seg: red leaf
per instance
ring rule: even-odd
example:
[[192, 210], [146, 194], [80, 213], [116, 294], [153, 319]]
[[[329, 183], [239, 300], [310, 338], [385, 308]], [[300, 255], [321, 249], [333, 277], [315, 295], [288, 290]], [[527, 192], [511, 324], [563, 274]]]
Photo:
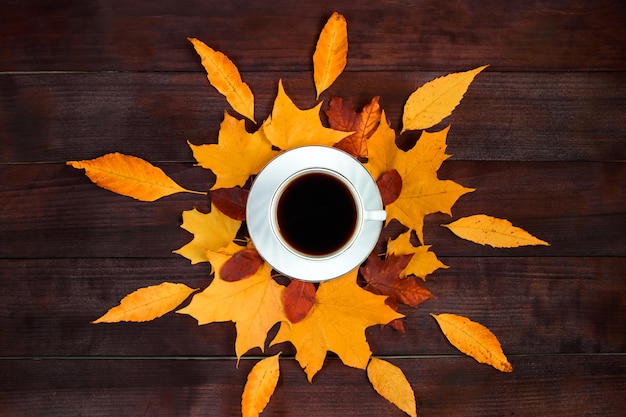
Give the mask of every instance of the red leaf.
[[371, 254], [364, 267], [361, 268], [361, 272], [367, 283], [365, 289], [376, 294], [389, 296], [389, 306], [399, 303], [412, 307], [415, 307], [428, 299], [433, 298], [432, 293], [417, 281], [417, 278], [413, 277], [400, 278], [399, 275], [406, 267], [414, 254], [402, 255], [388, 255], [384, 261], [375, 254]]
[[223, 264], [220, 270], [220, 278], [225, 281], [232, 282], [238, 281], [248, 277], [256, 273], [264, 261], [256, 251], [248, 249], [245, 249], [235, 253], [228, 261]]
[[382, 112], [378, 103], [380, 97], [374, 97], [370, 103], [366, 105], [360, 113], [355, 112], [353, 104], [351, 99], [345, 99], [338, 97], [332, 97], [329, 104], [329, 109], [325, 111], [332, 129], [348, 132], [354, 132], [353, 134], [343, 139], [334, 146], [345, 151], [356, 157], [368, 157], [366, 140], [373, 134], [379, 124]]
[[217, 189], [210, 192], [212, 203], [224, 214], [236, 220], [245, 221], [246, 217], [246, 204], [249, 191], [238, 187], [228, 188]]
[[386, 172], [381, 175], [377, 182], [377, 185], [379, 189], [384, 207], [394, 202], [399, 196], [401, 192], [402, 188], [402, 179], [400, 175], [397, 170], [393, 169]]
[[313, 283], [296, 280], [292, 280], [283, 293], [283, 302], [286, 316], [291, 323], [297, 323], [304, 319], [312, 308], [315, 303], [316, 289]]

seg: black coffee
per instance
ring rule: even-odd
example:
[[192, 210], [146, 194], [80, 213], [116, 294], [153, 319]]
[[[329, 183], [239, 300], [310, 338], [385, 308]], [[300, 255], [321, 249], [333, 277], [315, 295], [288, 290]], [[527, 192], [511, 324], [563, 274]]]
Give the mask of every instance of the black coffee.
[[351, 192], [343, 183], [333, 176], [323, 173], [314, 172], [300, 176], [291, 182], [283, 191], [277, 205], [277, 220], [280, 233], [285, 241], [296, 250], [309, 255], [320, 256], [329, 254], [339, 249], [348, 242], [355, 230], [357, 218], [357, 208]]

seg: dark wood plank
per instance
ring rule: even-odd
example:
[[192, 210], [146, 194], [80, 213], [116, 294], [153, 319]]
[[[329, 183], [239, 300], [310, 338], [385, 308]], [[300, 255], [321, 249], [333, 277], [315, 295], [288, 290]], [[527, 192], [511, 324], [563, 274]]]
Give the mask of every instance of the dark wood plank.
[[[626, 269], [626, 258], [472, 258], [442, 258], [450, 268], [437, 271], [425, 284], [437, 297], [416, 309], [402, 308], [401, 312], [406, 315], [406, 334], [387, 328], [371, 327], [367, 333], [373, 353], [384, 355], [451, 354], [458, 353], [445, 339], [429, 314], [446, 312], [463, 315], [488, 326], [499, 338], [507, 354], [600, 353], [617, 353], [626, 351], [626, 304], [622, 302], [626, 287], [622, 274]], [[205, 288], [211, 280], [209, 264], [190, 266], [185, 260], [171, 259], [118, 259], [0, 260], [0, 274], [3, 278], [3, 289], [0, 295], [0, 327], [3, 339], [12, 342], [0, 344], [0, 357], [85, 356], [233, 356], [235, 327], [228, 322], [198, 327], [194, 319], [172, 313], [150, 323], [89, 324], [135, 289], [167, 281], [185, 283], [194, 288]], [[294, 353], [290, 346], [281, 346], [286, 353]], [[261, 354], [260, 350], [256, 349], [249, 354]]]
[[361, 1], [339, 4], [333, 1], [308, 0], [299, 2], [297, 8], [288, 0], [257, 4], [242, 0], [217, 1], [162, 1], [148, 6], [132, 2], [116, 1], [104, 4], [94, 1], [30, 1], [7, 4], [0, 19], [0, 71], [27, 71], [72, 70], [87, 71], [120, 70], [161, 71], [199, 70], [186, 36], [198, 37], [225, 52], [245, 71], [309, 69], [313, 50], [318, 35], [326, 19], [336, 10], [348, 17], [350, 48], [348, 70], [465, 69], [487, 63], [506, 70], [626, 70], [626, 9], [620, 1], [597, 1], [586, 3], [570, 0], [553, 1], [549, 3], [520, 1], [466, 0], [442, 5], [440, 1], [400, 2]]
[[[203, 415], [240, 416], [240, 400], [246, 376], [256, 360], [243, 360], [237, 370], [232, 360], [67, 360], [51, 359], [46, 360], [2, 360], [3, 377], [0, 381], [0, 409], [4, 415], [64, 417], [70, 415], [111, 416], [176, 416]], [[466, 358], [388, 359], [403, 369], [415, 392], [419, 415], [436, 417], [525, 415], [559, 417], [581, 416], [620, 417], [626, 405], [622, 387], [626, 384], [626, 357], [622, 356], [524, 356], [513, 358], [515, 369], [512, 374], [504, 374]], [[377, 394], [369, 384], [363, 371], [345, 367], [337, 361], [329, 361], [310, 385], [294, 360], [282, 357], [281, 374], [277, 389], [263, 415], [300, 416], [344, 416], [357, 414], [361, 416], [401, 416], [406, 415]]]
[[[0, 162], [43, 162], [87, 159], [115, 151], [137, 155], [152, 161], [189, 161], [192, 155], [185, 141], [197, 144], [215, 142], [224, 111], [230, 109], [224, 98], [210, 85], [203, 74], [151, 73], [101, 73], [95, 74], [0, 74]], [[626, 77], [621, 73], [501, 73], [499, 67], [493, 66], [475, 80], [462, 103], [444, 123], [452, 125], [448, 140], [448, 151], [454, 159], [471, 160], [580, 161], [603, 161], [626, 160], [626, 116], [622, 110], [626, 101]], [[446, 73], [449, 67], [434, 72], [371, 72], [345, 73], [323, 97], [327, 99], [332, 94], [353, 99], [359, 109], [375, 96], [380, 96], [380, 102], [394, 128], [400, 132], [403, 106], [409, 94], [422, 84]], [[316, 105], [311, 72], [300, 73], [268, 72], [243, 74], [256, 96], [256, 119], [260, 121], [269, 116], [276, 94], [278, 79], [282, 77], [287, 92], [302, 109]], [[417, 132], [404, 134], [400, 140], [409, 143], [416, 138]]]
[[[439, 256], [624, 256], [626, 252], [626, 195], [625, 191], [626, 165], [622, 163], [577, 163], [448, 161], [440, 172], [440, 178], [451, 179], [478, 190], [460, 198], [453, 211], [454, 217], [483, 213], [507, 219], [551, 244], [550, 248], [545, 246], [498, 250], [463, 241], [438, 225], [452, 221], [447, 215], [432, 215], [426, 218], [425, 239]], [[208, 209], [208, 199], [202, 195], [184, 194], [165, 198], [154, 203], [141, 202], [103, 190], [91, 183], [81, 171], [61, 164], [0, 165], [0, 229], [2, 233], [0, 258], [114, 257], [171, 258], [171, 252], [191, 240], [191, 235], [179, 227], [182, 211], [196, 207]], [[181, 184], [191, 189], [206, 190], [210, 184], [209, 171], [187, 164], [159, 164], [165, 171]], [[399, 230], [392, 224], [384, 236], [396, 235]]]

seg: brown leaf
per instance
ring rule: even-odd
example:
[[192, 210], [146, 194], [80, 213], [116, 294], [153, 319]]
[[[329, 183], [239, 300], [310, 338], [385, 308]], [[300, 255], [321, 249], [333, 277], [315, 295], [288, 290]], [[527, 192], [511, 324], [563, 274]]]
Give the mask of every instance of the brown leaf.
[[292, 280], [283, 294], [283, 302], [285, 310], [285, 314], [291, 323], [297, 323], [303, 320], [308, 314], [313, 307], [315, 303], [316, 289], [313, 283], [296, 280]]
[[382, 200], [384, 207], [396, 201], [400, 194], [402, 189], [402, 179], [400, 175], [397, 170], [393, 169], [386, 172], [377, 180], [377, 185], [381, 195]]
[[334, 146], [345, 151], [356, 157], [363, 157], [368, 157], [367, 140], [374, 133], [380, 122], [382, 111], [378, 102], [380, 97], [374, 97], [370, 103], [366, 105], [360, 113], [356, 113], [351, 99], [345, 99], [338, 97], [332, 97], [330, 101], [330, 107], [325, 112], [328, 118], [330, 127], [337, 130], [354, 133], [340, 141]]
[[210, 194], [212, 203], [223, 213], [231, 218], [241, 221], [246, 221], [246, 204], [249, 192], [248, 190], [237, 187], [231, 188], [224, 188], [213, 190]]
[[387, 295], [391, 302], [400, 303], [411, 307], [415, 307], [428, 299], [433, 298], [433, 295], [413, 277], [400, 278], [400, 274], [407, 266], [414, 254], [400, 255], [388, 255], [384, 261], [375, 254], [371, 254], [364, 267], [361, 268], [361, 272], [367, 283], [366, 289], [376, 294]]
[[221, 266], [220, 271], [220, 278], [225, 281], [230, 282], [239, 281], [255, 274], [263, 263], [264, 262], [260, 255], [255, 250], [245, 249], [236, 253]]

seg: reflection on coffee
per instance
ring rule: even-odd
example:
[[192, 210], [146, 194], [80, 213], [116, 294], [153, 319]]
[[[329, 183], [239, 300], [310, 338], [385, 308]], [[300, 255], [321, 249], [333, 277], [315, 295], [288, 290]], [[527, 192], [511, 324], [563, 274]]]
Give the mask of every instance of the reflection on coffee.
[[357, 215], [357, 208], [352, 194], [347, 186], [334, 176], [319, 172], [312, 172], [297, 177], [286, 186], [279, 198], [277, 206], [277, 221], [280, 233], [285, 242], [298, 251], [307, 255], [316, 256], [322, 256], [330, 254], [340, 249], [349, 241], [356, 229]]

